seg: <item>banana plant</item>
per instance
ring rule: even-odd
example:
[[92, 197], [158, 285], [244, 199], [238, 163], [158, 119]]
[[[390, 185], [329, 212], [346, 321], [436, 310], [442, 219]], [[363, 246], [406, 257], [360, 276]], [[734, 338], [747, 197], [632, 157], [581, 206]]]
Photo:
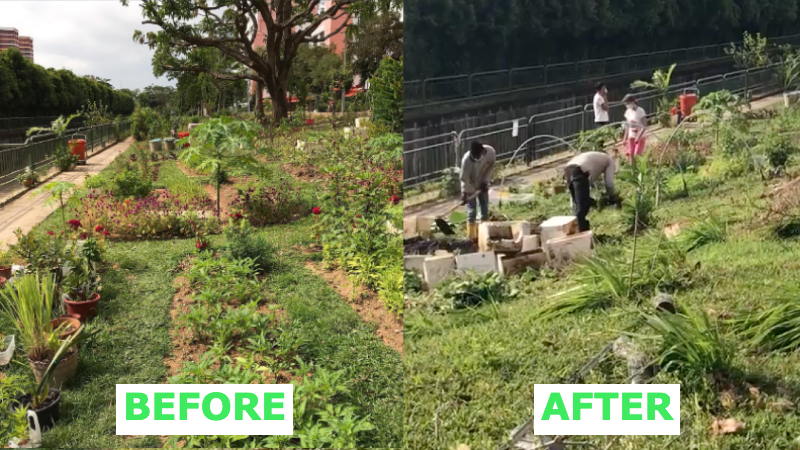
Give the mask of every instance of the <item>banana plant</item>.
[[78, 162], [78, 157], [70, 153], [69, 149], [62, 140], [70, 123], [75, 118], [80, 116], [80, 114], [74, 114], [66, 118], [59, 116], [59, 118], [51, 122], [51, 127], [35, 127], [28, 129], [26, 135], [31, 136], [32, 134], [53, 133], [56, 139], [56, 147], [53, 156], [56, 164], [60, 170], [67, 170]]
[[639, 89], [654, 90], [658, 92], [659, 96], [659, 100], [657, 103], [657, 109], [659, 120], [663, 126], [669, 126], [670, 110], [673, 104], [673, 99], [670, 98], [669, 89], [673, 72], [677, 64], [673, 64], [665, 71], [659, 69], [655, 70], [650, 81], [642, 80], [636, 80], [629, 86], [633, 89]]

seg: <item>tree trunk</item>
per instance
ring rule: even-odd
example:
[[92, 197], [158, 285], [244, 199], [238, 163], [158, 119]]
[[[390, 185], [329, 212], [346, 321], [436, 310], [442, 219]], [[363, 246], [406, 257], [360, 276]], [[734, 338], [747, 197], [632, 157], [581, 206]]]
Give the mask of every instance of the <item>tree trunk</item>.
[[255, 109], [255, 116], [260, 122], [263, 118], [263, 86], [261, 82], [257, 82], [256, 87], [254, 111]]
[[273, 117], [276, 123], [278, 123], [283, 119], [288, 117], [289, 107], [289, 103], [286, 96], [286, 92], [281, 89], [278, 89], [279, 92], [277, 96], [272, 96], [271, 92], [271, 97], [273, 108]]

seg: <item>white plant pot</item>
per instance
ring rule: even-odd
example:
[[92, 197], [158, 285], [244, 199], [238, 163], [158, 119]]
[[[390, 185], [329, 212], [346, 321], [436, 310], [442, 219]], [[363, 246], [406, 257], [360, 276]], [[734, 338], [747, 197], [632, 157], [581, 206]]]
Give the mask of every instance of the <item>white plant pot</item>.
[[783, 94], [785, 107], [789, 107], [797, 103], [800, 98], [800, 91], [794, 91], [790, 92], [786, 92]]

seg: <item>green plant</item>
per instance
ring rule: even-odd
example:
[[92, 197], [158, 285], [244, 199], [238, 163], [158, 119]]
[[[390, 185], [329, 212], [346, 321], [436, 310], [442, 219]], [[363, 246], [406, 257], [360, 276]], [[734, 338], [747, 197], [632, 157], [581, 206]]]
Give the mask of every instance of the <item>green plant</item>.
[[44, 176], [45, 174], [43, 170], [39, 170], [32, 168], [30, 165], [15, 177], [16, 181], [21, 184], [31, 183], [31, 185], [35, 185], [39, 183], [40, 178]]
[[726, 90], [722, 90], [712, 92], [703, 96], [698, 102], [693, 110], [693, 114], [700, 119], [710, 122], [714, 130], [715, 141], [715, 145], [719, 145], [720, 128], [725, 119], [726, 115], [732, 115], [739, 112], [738, 107], [740, 101], [739, 97]]
[[713, 386], [727, 378], [732, 369], [735, 349], [723, 336], [717, 324], [711, 321], [705, 311], [695, 311], [691, 310], [683, 314], [643, 314], [644, 322], [657, 333], [656, 339], [660, 342], [660, 349], [657, 361], [663, 371], [675, 373], [681, 379], [681, 385], [691, 392], [705, 388], [710, 379]]
[[443, 170], [441, 178], [439, 182], [440, 192], [440, 197], [452, 197], [457, 195], [461, 192], [460, 169], [459, 167], [451, 167]]
[[113, 181], [113, 195], [120, 198], [137, 197], [142, 198], [147, 197], [152, 189], [152, 184], [147, 177], [132, 169], [126, 168], [114, 176]]
[[5, 249], [4, 244], [0, 241], [0, 268], [7, 267], [11, 267], [12, 263], [12, 259], [10, 250]]
[[403, 269], [398, 260], [396, 264], [392, 264], [386, 269], [382, 273], [377, 285], [377, 289], [379, 297], [385, 304], [388, 311], [401, 315], [403, 311], [404, 276]]
[[421, 292], [423, 287], [422, 278], [418, 272], [414, 271], [404, 271], [403, 288], [403, 292], [407, 295]]
[[633, 89], [651, 89], [657, 91], [659, 95], [659, 99], [657, 103], [657, 113], [658, 119], [662, 126], [666, 127], [670, 125], [670, 110], [674, 104], [674, 98], [670, 98], [669, 91], [669, 87], [671, 83], [671, 77], [677, 64], [673, 64], [665, 71], [659, 69], [655, 70], [650, 81], [642, 80], [636, 80], [629, 86]]
[[711, 243], [724, 241], [727, 235], [727, 224], [714, 217], [708, 217], [704, 219], [696, 222], [695, 224], [680, 235], [687, 252], [690, 252], [700, 247]]
[[402, 132], [403, 122], [403, 59], [395, 60], [387, 57], [382, 60], [378, 69], [371, 80], [372, 106], [372, 120], [379, 124], [383, 124], [387, 126], [394, 132], [398, 133]]
[[756, 313], [748, 313], [733, 320], [734, 329], [747, 340], [748, 345], [755, 350], [764, 351], [775, 351], [788, 352], [795, 351], [800, 345], [800, 306], [794, 297], [787, 296], [785, 299], [781, 299], [773, 306]]
[[67, 229], [67, 225], [65, 207], [64, 196], [71, 196], [77, 187], [74, 183], [63, 181], [55, 181], [47, 184], [32, 194], [31, 197], [32, 198], [39, 194], [46, 192], [50, 192], [50, 197], [45, 201], [44, 206], [50, 206], [56, 202], [57, 199], [60, 208], [64, 230], [66, 233]]
[[746, 31], [743, 34], [743, 41], [741, 46], [731, 43], [729, 47], [724, 50], [726, 54], [733, 57], [737, 67], [744, 68], [751, 68], [767, 66], [771, 64], [771, 58], [768, 49], [767, 37], [762, 37], [760, 33], [753, 35]]
[[26, 416], [27, 411], [23, 408], [19, 408], [13, 412], [11, 408], [15, 402], [15, 398], [23, 394], [24, 390], [22, 388], [24, 381], [20, 376], [8, 374], [0, 378], [0, 441], [4, 446], [11, 441], [22, 441], [27, 437], [28, 431], [28, 426]]
[[447, 309], [455, 309], [475, 307], [487, 302], [500, 302], [515, 296], [516, 292], [510, 289], [505, 280], [499, 273], [493, 272], [485, 273], [467, 272], [462, 275], [454, 276], [443, 281], [437, 286], [436, 295], [443, 300], [441, 307]]
[[220, 205], [220, 190], [227, 170], [237, 167], [258, 167], [257, 162], [249, 152], [256, 136], [255, 123], [226, 118], [212, 119], [202, 124], [193, 131], [190, 137], [191, 146], [180, 154], [181, 160], [201, 170], [210, 172], [216, 191], [217, 214], [219, 215]]
[[252, 226], [248, 220], [244, 217], [240, 219], [231, 218], [227, 226], [223, 232], [226, 243], [226, 249], [232, 258], [237, 260], [244, 259], [251, 259], [261, 272], [265, 272], [271, 268], [274, 264], [275, 247], [268, 241], [267, 237]]
[[53, 155], [54, 162], [57, 168], [62, 171], [70, 170], [78, 161], [78, 156], [72, 155], [69, 146], [64, 143], [63, 137], [71, 121], [80, 114], [74, 114], [65, 119], [63, 115], [52, 122], [50, 127], [36, 127], [30, 128], [27, 132], [27, 136], [44, 132], [49, 133], [53, 133], [56, 139], [56, 146]]
[[52, 358], [58, 348], [58, 341], [56, 340], [55, 349], [52, 338], [54, 330], [50, 322], [53, 312], [55, 283], [51, 275], [41, 276], [37, 274], [32, 274], [19, 277], [11, 288], [0, 290], [0, 296], [3, 300], [0, 304], [0, 310], [9, 322], [14, 324], [18, 331], [20, 340], [28, 353], [28, 357], [34, 361], [43, 361]]

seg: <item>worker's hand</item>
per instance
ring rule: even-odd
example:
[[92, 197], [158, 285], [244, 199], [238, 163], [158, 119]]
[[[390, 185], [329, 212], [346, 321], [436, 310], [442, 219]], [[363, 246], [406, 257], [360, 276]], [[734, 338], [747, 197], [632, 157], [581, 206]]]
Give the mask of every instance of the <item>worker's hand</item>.
[[468, 200], [469, 196], [467, 193], [462, 192], [460, 201], [462, 205], [466, 204]]

